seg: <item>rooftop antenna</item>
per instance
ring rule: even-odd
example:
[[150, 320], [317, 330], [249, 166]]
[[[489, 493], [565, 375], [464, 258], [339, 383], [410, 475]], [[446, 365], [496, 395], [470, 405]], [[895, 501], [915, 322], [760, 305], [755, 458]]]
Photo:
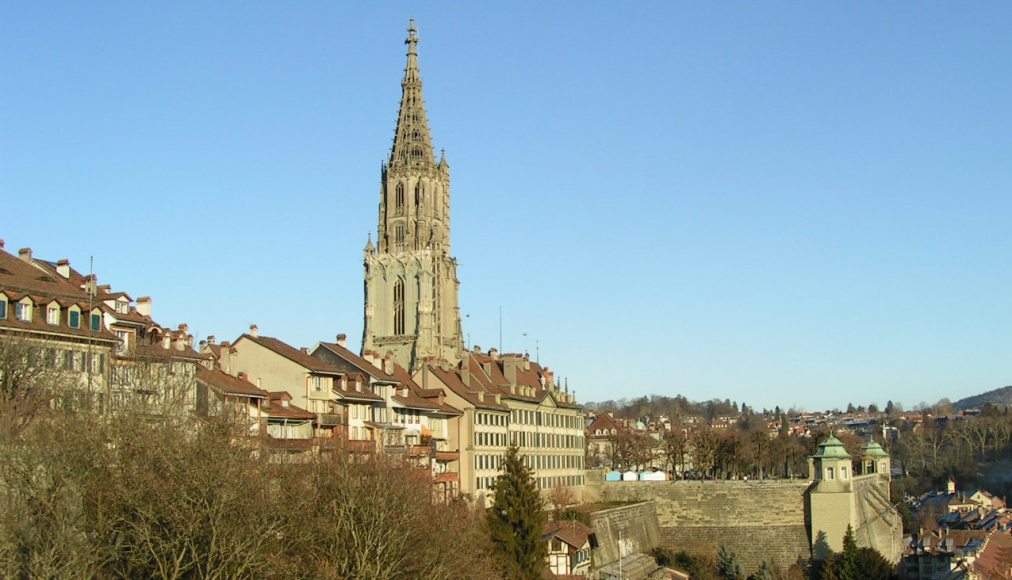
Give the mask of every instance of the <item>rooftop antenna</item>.
[[502, 307], [500, 304], [499, 309], [499, 351], [502, 352]]

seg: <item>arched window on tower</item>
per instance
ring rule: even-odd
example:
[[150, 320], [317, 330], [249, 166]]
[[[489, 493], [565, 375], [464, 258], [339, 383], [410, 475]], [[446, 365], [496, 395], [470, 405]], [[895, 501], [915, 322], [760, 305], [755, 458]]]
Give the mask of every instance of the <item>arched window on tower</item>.
[[423, 197], [422, 191], [421, 184], [419, 183], [415, 185], [414, 195], [416, 207], [420, 205], [422, 201], [422, 195]]
[[404, 184], [398, 183], [396, 187], [395, 200], [395, 215], [402, 215], [404, 210], [405, 198]]
[[403, 335], [405, 331], [405, 315], [404, 284], [403, 279], [399, 278], [395, 283], [393, 292], [394, 294], [393, 307], [394, 329], [394, 335]]
[[403, 224], [397, 224], [395, 227], [395, 251], [402, 252], [405, 250], [405, 229]]

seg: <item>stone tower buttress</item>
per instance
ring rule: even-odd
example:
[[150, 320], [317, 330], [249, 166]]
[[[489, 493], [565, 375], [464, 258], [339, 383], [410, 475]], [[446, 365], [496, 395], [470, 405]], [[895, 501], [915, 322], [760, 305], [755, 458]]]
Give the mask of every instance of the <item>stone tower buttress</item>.
[[365, 251], [365, 319], [362, 350], [371, 350], [381, 355], [392, 353], [400, 364], [412, 370], [426, 360], [458, 361], [463, 347], [461, 334], [455, 259], [450, 256], [450, 168], [445, 156], [435, 157], [423, 96], [417, 49], [419, 39], [412, 19], [405, 42], [408, 47], [407, 62], [402, 83], [402, 95], [390, 156], [381, 166], [379, 209], [376, 246], [369, 242]]

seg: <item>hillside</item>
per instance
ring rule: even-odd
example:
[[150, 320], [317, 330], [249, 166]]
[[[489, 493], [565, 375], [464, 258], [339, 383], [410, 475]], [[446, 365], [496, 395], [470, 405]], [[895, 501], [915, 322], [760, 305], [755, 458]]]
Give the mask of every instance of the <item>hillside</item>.
[[1012, 386], [1007, 386], [996, 389], [980, 394], [962, 399], [954, 403], [954, 407], [959, 410], [979, 408], [988, 403], [1001, 407], [1012, 405]]

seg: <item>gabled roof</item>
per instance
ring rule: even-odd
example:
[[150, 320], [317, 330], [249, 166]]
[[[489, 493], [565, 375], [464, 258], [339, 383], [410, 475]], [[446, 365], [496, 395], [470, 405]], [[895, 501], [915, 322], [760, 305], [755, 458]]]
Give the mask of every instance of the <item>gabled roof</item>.
[[383, 382], [397, 382], [397, 378], [374, 365], [365, 359], [357, 355], [348, 349], [336, 343], [323, 342], [321, 341], [318, 346], [325, 348], [346, 361], [374, 379]]
[[606, 413], [598, 413], [586, 430], [588, 437], [594, 437], [597, 430], [610, 434], [612, 429], [616, 430], [617, 433], [622, 433], [626, 430], [614, 420], [611, 416]]
[[[445, 385], [453, 392], [467, 401], [475, 407], [500, 411], [507, 411], [508, 407], [502, 403], [495, 403], [495, 393], [482, 385], [476, 383], [474, 388], [464, 385], [461, 379], [461, 369], [444, 369], [437, 365], [431, 365], [427, 368]], [[479, 391], [484, 393], [483, 399], [479, 399]], [[473, 385], [478, 381], [472, 381]]]
[[578, 521], [572, 520], [570, 521], [550, 521], [545, 524], [542, 540], [545, 541], [552, 538], [556, 538], [569, 545], [577, 549], [581, 548], [590, 541], [590, 538], [594, 533], [592, 529]]
[[249, 334], [242, 334], [233, 345], [238, 347], [239, 341], [246, 339], [290, 360], [295, 363], [310, 371], [337, 375], [342, 374], [339, 370], [323, 361], [312, 356], [276, 338], [263, 336], [253, 336]]
[[218, 392], [225, 395], [244, 396], [252, 398], [267, 399], [268, 395], [267, 391], [260, 389], [250, 382], [230, 375], [220, 370], [209, 370], [200, 366], [196, 373], [196, 380], [201, 383]]

